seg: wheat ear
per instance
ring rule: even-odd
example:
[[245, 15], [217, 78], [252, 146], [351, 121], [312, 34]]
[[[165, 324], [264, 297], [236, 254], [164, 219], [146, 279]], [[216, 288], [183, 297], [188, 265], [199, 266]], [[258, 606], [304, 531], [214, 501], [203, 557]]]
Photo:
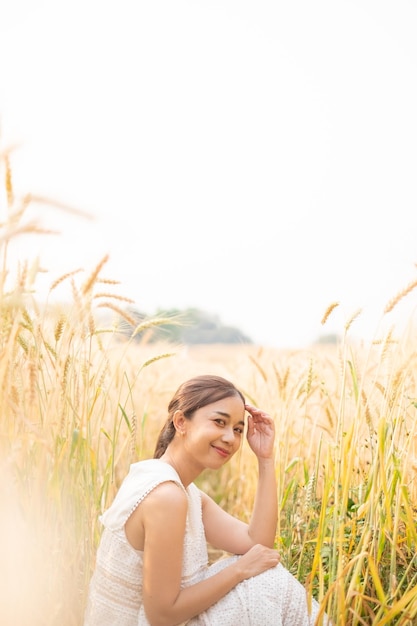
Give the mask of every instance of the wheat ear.
[[392, 311], [399, 301], [411, 292], [417, 285], [417, 280], [414, 280], [409, 283], [406, 287], [393, 298], [389, 301], [384, 310], [384, 313], [388, 313]]
[[339, 306], [339, 302], [332, 302], [327, 308], [322, 318], [321, 323], [323, 325], [325, 324], [328, 318], [334, 309], [338, 306]]

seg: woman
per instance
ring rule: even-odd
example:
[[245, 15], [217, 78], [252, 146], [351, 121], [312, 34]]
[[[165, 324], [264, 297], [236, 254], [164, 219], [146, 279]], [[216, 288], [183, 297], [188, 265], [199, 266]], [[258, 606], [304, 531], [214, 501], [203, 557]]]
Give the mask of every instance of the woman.
[[[274, 422], [265, 412], [246, 403], [242, 394], [232, 383], [218, 376], [202, 375], [191, 379], [181, 385], [169, 404], [167, 421], [159, 436], [153, 459], [133, 463], [111, 507], [101, 516], [104, 529], [97, 555], [96, 567], [91, 582], [84, 626], [171, 626], [185, 623], [189, 626], [285, 626], [311, 626], [320, 610], [316, 600], [307, 601], [305, 589], [280, 563], [279, 554], [274, 548], [277, 520], [277, 493], [274, 463]], [[248, 525], [228, 514], [193, 483], [204, 469], [220, 469], [240, 448], [245, 426], [245, 411], [249, 414], [247, 420], [247, 440], [258, 461], [258, 483], [253, 512]], [[233, 554], [208, 567], [207, 544]]]

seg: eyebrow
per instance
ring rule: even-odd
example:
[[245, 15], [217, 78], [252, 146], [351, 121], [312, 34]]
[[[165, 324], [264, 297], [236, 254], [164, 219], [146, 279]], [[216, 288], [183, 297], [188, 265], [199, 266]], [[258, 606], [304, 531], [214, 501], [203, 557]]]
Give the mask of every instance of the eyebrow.
[[[219, 415], [225, 418], [230, 420], [231, 416], [226, 412], [222, 412], [224, 411], [216, 410], [218, 411], [214, 411], [214, 413]], [[243, 420], [239, 420], [241, 421], [237, 422], [237, 425], [240, 425], [245, 426], [245, 422]]]

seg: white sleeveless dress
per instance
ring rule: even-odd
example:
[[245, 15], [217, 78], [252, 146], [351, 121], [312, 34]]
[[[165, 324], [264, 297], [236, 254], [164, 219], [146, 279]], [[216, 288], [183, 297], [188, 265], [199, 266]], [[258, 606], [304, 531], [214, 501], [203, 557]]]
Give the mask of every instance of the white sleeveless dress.
[[[185, 489], [173, 467], [158, 459], [150, 459], [132, 464], [128, 475], [122, 484], [111, 506], [100, 518], [104, 528], [97, 554], [96, 565], [90, 584], [84, 626], [150, 626], [145, 614], [142, 599], [142, 574], [143, 552], [134, 549], [127, 541], [124, 530], [124, 526], [131, 513], [156, 486], [167, 481], [174, 481], [186, 492], [188, 500], [188, 512], [184, 542], [182, 587], [189, 586], [220, 571], [239, 556], [224, 558], [209, 567], [206, 541], [202, 519], [201, 493], [195, 484], [191, 484]], [[280, 564], [259, 575], [241, 582], [208, 610], [186, 622], [187, 626], [313, 626], [319, 607], [316, 601], [312, 601], [311, 614], [308, 613], [306, 593], [302, 585]], [[167, 520], [167, 530], [169, 533], [169, 520]]]

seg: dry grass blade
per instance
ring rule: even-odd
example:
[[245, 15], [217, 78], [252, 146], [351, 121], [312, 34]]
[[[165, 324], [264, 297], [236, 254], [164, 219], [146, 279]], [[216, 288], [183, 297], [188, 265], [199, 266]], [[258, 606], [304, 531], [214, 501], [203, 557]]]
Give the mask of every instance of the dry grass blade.
[[56, 235], [60, 234], [59, 231], [52, 230], [39, 227], [35, 221], [34, 221], [21, 225], [8, 225], [5, 230], [0, 236], [0, 243], [4, 242], [8, 242], [12, 239], [18, 236], [30, 234], [31, 235]]
[[43, 196], [31, 194], [27, 194], [24, 198], [24, 202], [28, 204], [33, 203], [41, 204], [51, 206], [58, 209], [76, 216], [85, 218], [90, 220], [94, 220], [94, 216], [84, 211], [75, 208], [62, 202]]
[[267, 375], [265, 371], [260, 364], [259, 361], [254, 358], [250, 355], [249, 358], [250, 360], [255, 366], [260, 373], [262, 377], [265, 382], [267, 381]]

